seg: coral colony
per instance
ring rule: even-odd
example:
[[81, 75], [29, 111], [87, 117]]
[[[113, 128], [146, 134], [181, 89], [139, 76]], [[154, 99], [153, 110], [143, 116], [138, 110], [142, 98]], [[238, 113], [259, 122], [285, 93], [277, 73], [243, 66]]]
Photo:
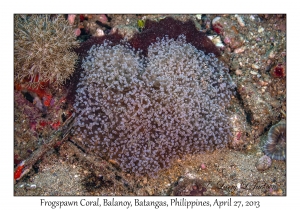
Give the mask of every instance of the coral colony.
[[126, 171], [131, 171], [137, 174], [155, 174], [159, 169], [168, 167], [173, 159], [182, 157], [182, 155], [199, 153], [225, 147], [232, 135], [230, 121], [226, 114], [226, 107], [229, 103], [235, 87], [228, 73], [228, 69], [211, 53], [207, 54], [188, 43], [184, 34], [175, 39], [167, 37], [159, 38], [147, 48], [147, 57], [141, 56], [141, 51], [136, 51], [125, 42], [115, 45], [107, 41], [100, 45], [92, 46], [82, 64], [84, 71], [79, 82], [74, 106], [77, 116], [77, 126], [75, 134], [80, 135], [82, 143], [88, 152], [107, 158], [115, 159], [120, 163], [120, 167]]
[[14, 48], [14, 55], [15, 63], [14, 70], [15, 74], [14, 77], [16, 83], [26, 83], [27, 86], [36, 88], [46, 84], [44, 83], [53, 83], [53, 85], [60, 85], [73, 73], [75, 64], [78, 57], [76, 53], [71, 50], [79, 45], [77, 41], [72, 27], [62, 15], [57, 15], [57, 17], [52, 17], [49, 15], [15, 15], [15, 29], [14, 33], [15, 37]]
[[286, 158], [286, 123], [282, 121], [276, 124], [271, 127], [268, 133], [267, 139], [263, 148], [264, 151], [266, 155], [270, 157], [271, 159], [280, 160], [285, 160]]

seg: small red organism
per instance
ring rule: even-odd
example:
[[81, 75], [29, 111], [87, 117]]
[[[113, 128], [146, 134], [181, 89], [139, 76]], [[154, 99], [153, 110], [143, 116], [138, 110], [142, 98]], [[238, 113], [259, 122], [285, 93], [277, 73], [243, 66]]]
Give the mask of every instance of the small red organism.
[[39, 121], [39, 125], [43, 127], [44, 127], [49, 123], [45, 121], [41, 121], [40, 123]]
[[218, 34], [223, 34], [224, 30], [223, 23], [224, 25], [224, 22], [222, 18], [221, 17], [217, 17], [213, 19], [212, 22], [212, 27], [214, 31]]
[[243, 132], [239, 131], [236, 136], [236, 140], [240, 140], [242, 133]]
[[286, 76], [285, 66], [281, 63], [278, 64], [271, 69], [271, 75], [275, 78], [282, 78]]
[[83, 22], [85, 20], [85, 16], [82, 14], [80, 14], [80, 22]]
[[52, 98], [53, 97], [49, 94], [45, 94], [43, 97], [43, 101], [44, 105], [48, 107], [50, 105]]
[[200, 167], [202, 170], [206, 169], [206, 166], [203, 162], [200, 166]]
[[34, 121], [31, 121], [30, 124], [30, 129], [33, 131], [37, 130], [36, 129], [36, 124], [38, 124]]
[[51, 125], [53, 129], [57, 130], [59, 127], [61, 123], [59, 122], [61, 121], [58, 121], [51, 124]]
[[14, 173], [14, 179], [17, 180], [20, 178], [23, 172], [24, 165], [24, 161], [22, 161], [17, 167], [17, 168]]
[[16, 83], [15, 86], [15, 90], [21, 91], [22, 89], [22, 85], [18, 83]]
[[35, 88], [31, 87], [27, 87], [29, 86], [25, 84], [27, 83], [25, 82], [21, 83], [16, 83], [15, 85], [15, 89], [19, 91], [22, 91], [34, 93], [40, 97], [40, 98], [47, 97], [47, 98], [52, 96], [48, 93], [47, 94], [46, 87], [50, 84], [47, 82], [40, 82], [40, 84], [41, 86]]
[[230, 143], [233, 148], [240, 148], [242, 147], [244, 143], [243, 138], [244, 138], [243, 133], [242, 131], [237, 131], [236, 133], [235, 131], [234, 137]]
[[218, 34], [222, 34], [223, 32], [223, 26], [219, 23], [217, 23], [213, 25], [213, 30]]

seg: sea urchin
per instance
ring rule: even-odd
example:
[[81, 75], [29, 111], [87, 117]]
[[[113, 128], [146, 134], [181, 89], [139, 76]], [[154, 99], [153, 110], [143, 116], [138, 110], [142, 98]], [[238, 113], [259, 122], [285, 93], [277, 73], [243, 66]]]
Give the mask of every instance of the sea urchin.
[[266, 155], [270, 157], [271, 159], [280, 160], [285, 160], [286, 158], [286, 123], [284, 122], [280, 122], [277, 124], [272, 126], [269, 131], [268, 134], [267, 140], [265, 144], [263, 149]]

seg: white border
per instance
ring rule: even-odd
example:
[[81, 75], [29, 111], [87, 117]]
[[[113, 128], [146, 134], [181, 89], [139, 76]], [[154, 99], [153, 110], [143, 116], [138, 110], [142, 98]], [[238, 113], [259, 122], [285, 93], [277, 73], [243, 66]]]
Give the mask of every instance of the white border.
[[[299, 74], [299, 41], [299, 14], [297, 5], [287, 1], [267, 0], [252, 0], [246, 1], [236, 0], [188, 1], [169, 1], [156, 0], [142, 1], [115, 0], [107, 1], [68, 1], [56, 0], [46, 1], [18, 0], [16, 1], [5, 1], [1, 3], [1, 46], [0, 50], [1, 56], [1, 80], [0, 85], [2, 97], [1, 112], [1, 156], [0, 203], [1, 209], [41, 209], [40, 204], [40, 199], [43, 198], [54, 200], [79, 200], [83, 197], [13, 197], [13, 99], [13, 14], [18, 13], [62, 13], [66, 14], [71, 13], [111, 13], [115, 14], [134, 13], [150, 13], [154, 14], [159, 13], [175, 13], [179, 14], [188, 13], [194, 14], [209, 13], [228, 13], [232, 14], [239, 13], [251, 13], [255, 14], [260, 13], [287, 13], [287, 146], [287, 197], [233, 197], [234, 200], [258, 200], [262, 203], [259, 209], [286, 208], [295, 207], [299, 205], [298, 191], [300, 190], [297, 176], [300, 172], [298, 163], [299, 157], [295, 156], [299, 153], [299, 139], [297, 131], [299, 128], [299, 87], [295, 84], [299, 84], [300, 75]], [[142, 197], [151, 200], [169, 200], [175, 197]], [[116, 197], [120, 200], [133, 200], [135, 197]], [[218, 197], [205, 197], [202, 199], [213, 201]], [[92, 200], [98, 197], [84, 197]], [[226, 196], [219, 199], [226, 200]], [[133, 209], [140, 209], [138, 206]], [[229, 209], [225, 207], [221, 209]]]

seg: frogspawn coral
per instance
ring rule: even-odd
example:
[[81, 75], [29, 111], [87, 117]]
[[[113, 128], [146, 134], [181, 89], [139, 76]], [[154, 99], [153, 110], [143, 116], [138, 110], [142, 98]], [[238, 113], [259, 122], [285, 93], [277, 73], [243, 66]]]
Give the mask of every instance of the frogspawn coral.
[[137, 174], [155, 174], [158, 170], [170, 166], [173, 159], [180, 158], [186, 154], [194, 154], [225, 147], [232, 136], [230, 121], [226, 113], [227, 108], [235, 87], [228, 73], [228, 69], [212, 54], [206, 54], [185, 41], [185, 36], [181, 35], [176, 40], [165, 37], [161, 39], [157, 38], [155, 43], [151, 44], [147, 49], [148, 57], [140, 56], [140, 51], [134, 51], [126, 42], [111, 47], [111, 43], [106, 41], [101, 45], [92, 46], [82, 64], [84, 71], [79, 82], [74, 106], [77, 116], [76, 130], [75, 134], [80, 136], [82, 146], [90, 153], [96, 154], [104, 158], [109, 158], [117, 160], [123, 170], [133, 172]]

